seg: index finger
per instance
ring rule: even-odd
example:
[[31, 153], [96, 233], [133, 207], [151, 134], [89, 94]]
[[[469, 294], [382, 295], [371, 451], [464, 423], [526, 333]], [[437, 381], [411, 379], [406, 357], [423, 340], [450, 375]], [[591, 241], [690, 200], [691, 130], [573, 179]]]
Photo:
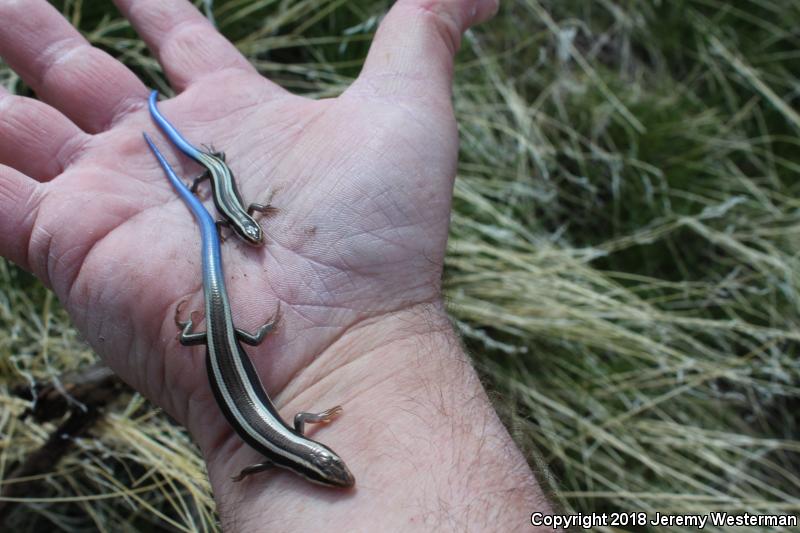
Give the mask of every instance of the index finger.
[[207, 19], [187, 0], [114, 0], [116, 5], [133, 26], [160, 62], [172, 86], [179, 92], [203, 77], [224, 70], [236, 70], [257, 74], [255, 69], [231, 42], [219, 33]]
[[144, 84], [128, 69], [105, 52], [92, 46], [55, 8], [43, 0], [0, 0], [0, 54], [6, 61], [36, 93], [39, 98], [58, 109], [80, 127], [89, 132], [98, 132], [107, 129], [115, 121], [142, 104], [147, 94]]

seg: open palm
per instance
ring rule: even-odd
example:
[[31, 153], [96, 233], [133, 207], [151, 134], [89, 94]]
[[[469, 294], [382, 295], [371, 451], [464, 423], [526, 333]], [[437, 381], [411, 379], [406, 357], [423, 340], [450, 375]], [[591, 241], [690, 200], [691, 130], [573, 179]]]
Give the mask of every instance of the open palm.
[[[282, 390], [298, 379], [308, 386], [359, 355], [338, 349], [335, 362], [323, 357], [364, 324], [438, 298], [458, 140], [450, 103], [452, 59], [461, 31], [491, 14], [495, 3], [399, 1], [380, 28], [361, 77], [337, 99], [314, 101], [294, 96], [264, 78], [185, 0], [117, 0], [117, 4], [158, 57], [178, 97], [160, 103], [161, 111], [196, 145], [206, 143], [225, 151], [246, 203], [271, 201], [277, 212], [263, 221], [268, 244], [252, 249], [231, 236], [222, 246], [225, 269], [236, 325], [252, 331], [281, 308], [278, 330], [259, 349], [249, 349], [269, 391]], [[0, 1], [0, 54], [37, 93], [42, 102], [0, 92], [0, 252], [45, 281], [54, 290], [90, 343], [122, 377], [191, 428], [202, 443], [226, 427], [212, 403], [201, 350], [178, 345], [173, 317], [178, 302], [188, 298], [187, 310], [202, 309], [199, 234], [193, 218], [170, 186], [142, 139], [142, 131], [158, 134], [146, 110], [147, 88], [120, 63], [87, 43], [48, 3]], [[200, 170], [156, 134], [156, 141], [185, 180], [195, 176]]]

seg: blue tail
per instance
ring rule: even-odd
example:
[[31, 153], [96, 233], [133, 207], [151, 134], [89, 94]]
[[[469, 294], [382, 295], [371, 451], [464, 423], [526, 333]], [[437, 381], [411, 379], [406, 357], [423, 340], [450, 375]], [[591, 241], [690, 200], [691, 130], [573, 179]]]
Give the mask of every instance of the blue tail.
[[165, 172], [173, 186], [190, 209], [200, 225], [204, 235], [209, 234], [216, 235], [216, 228], [213, 220], [211, 216], [202, 204], [191, 192], [188, 188], [175, 173], [170, 165], [146, 133], [143, 133], [144, 138]]
[[160, 112], [157, 107], [158, 91], [154, 89], [150, 95], [148, 102], [151, 116], [163, 132], [167, 135], [171, 142], [177, 146], [184, 154], [196, 160], [199, 160], [200, 151], [188, 142], [181, 134]]

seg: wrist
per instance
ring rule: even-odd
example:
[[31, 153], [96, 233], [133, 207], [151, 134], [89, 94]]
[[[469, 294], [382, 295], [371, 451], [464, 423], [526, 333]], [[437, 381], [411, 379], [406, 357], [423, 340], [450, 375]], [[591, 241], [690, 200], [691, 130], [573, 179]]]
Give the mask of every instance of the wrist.
[[[411, 354], [432, 343], [457, 342], [441, 302], [421, 304], [361, 321], [349, 328], [307, 365], [297, 371], [280, 387], [267, 387], [267, 392], [284, 421], [289, 425], [297, 412], [320, 412], [338, 405], [342, 407], [342, 413], [329, 423], [306, 427], [308, 436], [325, 444], [338, 452], [336, 439], [352, 433], [356, 407], [371, 402], [377, 411], [375, 387], [382, 391], [394, 386], [404, 375], [403, 367], [409, 364]], [[225, 483], [245, 466], [261, 459], [258, 454], [247, 446], [226, 422], [218, 433], [204, 431], [207, 438], [200, 443], [207, 460], [212, 481], [219, 480]], [[276, 470], [260, 477], [297, 477], [304, 485], [309, 483], [290, 471]]]
[[[267, 529], [267, 519], [307, 525], [323, 518], [332, 530], [353, 529], [355, 524], [402, 529], [417, 519], [427, 523], [438, 510], [415, 508], [414, 500], [450, 503], [453, 509], [437, 509], [444, 514], [470, 504], [486, 489], [491, 495], [503, 494], [501, 501], [485, 497], [486, 513], [493, 514], [511, 501], [534, 503], [536, 494], [533, 476], [489, 404], [473, 369], [464, 354], [440, 303], [420, 305], [359, 324], [348, 331], [304, 370], [298, 373], [274, 399], [283, 419], [289, 421], [298, 411], [321, 411], [340, 404], [344, 412], [332, 422], [309, 430], [309, 437], [330, 447], [345, 461], [356, 478], [356, 489], [345, 491], [314, 485], [293, 473], [278, 468], [235, 483], [230, 479], [244, 467], [263, 459], [231, 432], [214, 446], [205, 450], [211, 479], [224, 525], [236, 524], [244, 530]], [[299, 518], [294, 511], [308, 507], [309, 498], [313, 498], [314, 510]], [[414, 491], [432, 492], [423, 497]]]

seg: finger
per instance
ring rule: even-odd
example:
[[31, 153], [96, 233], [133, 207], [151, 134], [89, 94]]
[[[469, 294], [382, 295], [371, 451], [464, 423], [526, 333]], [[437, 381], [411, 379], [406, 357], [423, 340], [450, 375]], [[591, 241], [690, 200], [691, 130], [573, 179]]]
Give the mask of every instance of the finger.
[[39, 181], [49, 180], [61, 173], [79, 152], [81, 148], [90, 137], [73, 123], [52, 107], [35, 99], [12, 95], [0, 87], [0, 164], [10, 166]]
[[200, 12], [186, 0], [114, 0], [119, 9], [130, 21], [136, 30], [159, 60], [172, 86], [179, 92], [205, 76], [221, 71], [232, 70], [256, 74], [254, 67], [248, 62], [228, 40], [224, 38]]
[[3, 22], [0, 34], [0, 54], [7, 62], [37, 94], [39, 98], [59, 109], [79, 126], [89, 132], [103, 131], [123, 115], [142, 106], [147, 96], [146, 87], [123, 65], [104, 52], [91, 46], [63, 17], [58, 11], [44, 0], [0, 0], [0, 18]]
[[460, 45], [461, 34], [471, 26], [490, 18], [497, 10], [499, 0], [400, 0], [395, 3], [379, 26], [358, 81], [354, 85], [360, 90], [378, 91], [382, 96], [406, 96], [442, 98], [450, 99], [454, 57]]
[[28, 252], [28, 245], [32, 232], [40, 200], [39, 185], [36, 181], [9, 167], [0, 164], [0, 256], [6, 257], [23, 268], [29, 269]]

